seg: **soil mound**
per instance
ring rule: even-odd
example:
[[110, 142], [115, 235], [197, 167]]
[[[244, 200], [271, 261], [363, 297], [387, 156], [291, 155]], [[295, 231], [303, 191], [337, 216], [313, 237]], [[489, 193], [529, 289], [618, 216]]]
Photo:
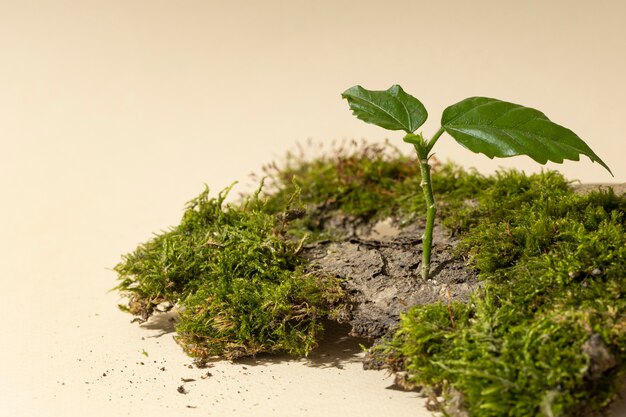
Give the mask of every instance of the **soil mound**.
[[466, 264], [465, 260], [453, 254], [458, 241], [437, 225], [434, 230], [430, 277], [425, 282], [420, 275], [422, 248], [421, 238], [424, 228], [420, 225], [413, 225], [400, 229], [395, 228], [389, 220], [364, 228], [341, 241], [322, 241], [306, 246], [303, 250], [302, 256], [309, 260], [309, 272], [322, 275], [331, 275], [344, 280], [341, 285], [349, 295], [352, 307], [348, 320], [351, 326], [351, 335], [360, 337], [379, 338], [397, 326], [400, 314], [417, 304], [428, 304], [438, 302], [448, 303], [453, 300], [466, 301], [479, 284], [475, 273]]

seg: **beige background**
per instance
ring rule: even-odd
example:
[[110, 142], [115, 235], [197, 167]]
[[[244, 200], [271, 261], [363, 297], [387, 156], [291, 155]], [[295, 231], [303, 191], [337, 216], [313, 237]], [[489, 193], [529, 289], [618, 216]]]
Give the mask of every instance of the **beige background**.
[[[587, 182], [626, 181], [626, 151], [622, 129], [626, 107], [626, 3], [618, 0], [578, 1], [310, 1], [129, 1], [0, 1], [0, 299], [4, 320], [0, 366], [0, 405], [16, 416], [99, 415], [136, 415], [169, 406], [178, 413], [200, 411], [188, 408], [172, 386], [186, 369], [170, 337], [140, 340], [151, 332], [128, 324], [128, 317], [115, 310], [116, 295], [105, 292], [116, 284], [111, 267], [140, 241], [178, 221], [183, 204], [200, 191], [204, 182], [216, 191], [238, 179], [240, 192], [253, 187], [247, 175], [307, 139], [328, 143], [335, 139], [366, 138], [379, 141], [388, 136], [402, 145], [400, 137], [354, 119], [339, 94], [354, 84], [382, 90], [397, 82], [424, 102], [432, 116], [423, 131], [433, 133], [443, 108], [470, 95], [487, 95], [534, 107], [578, 133], [614, 171], [615, 178], [587, 159], [555, 166], [569, 177]], [[287, 390], [292, 382], [317, 381], [316, 390], [342, 385], [338, 369], [323, 369], [299, 364], [285, 370], [285, 393], [264, 411], [308, 415], [292, 401], [306, 401], [310, 413], [324, 411], [330, 402], [306, 398], [306, 392]], [[374, 415], [382, 403], [398, 415], [417, 407], [414, 397], [383, 389], [391, 383], [383, 377], [370, 388], [354, 365], [353, 389], [337, 397], [345, 407]], [[448, 136], [437, 144], [437, 156], [490, 173], [499, 166], [516, 166], [532, 172], [542, 168], [525, 157], [492, 161], [461, 148]], [[159, 384], [164, 375], [155, 367], [131, 387], [122, 370], [140, 375], [141, 349], [152, 350], [182, 369], [169, 375], [171, 385]], [[251, 413], [255, 409], [235, 400], [227, 406], [211, 406], [216, 415]], [[274, 387], [255, 367], [256, 376], [245, 379], [260, 390]], [[223, 385], [202, 385], [207, 394], [219, 396]], [[236, 378], [240, 370], [221, 365]]]

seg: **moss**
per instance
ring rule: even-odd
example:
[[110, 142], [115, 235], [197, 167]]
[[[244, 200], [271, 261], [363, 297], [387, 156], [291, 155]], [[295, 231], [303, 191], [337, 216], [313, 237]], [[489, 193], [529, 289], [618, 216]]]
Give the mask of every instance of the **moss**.
[[[411, 382], [418, 385], [453, 388], [463, 394], [470, 416], [569, 416], [584, 404], [596, 409], [606, 405], [615, 391], [616, 375], [621, 373], [626, 355], [625, 343], [626, 303], [622, 294], [626, 284], [626, 198], [617, 196], [610, 191], [581, 196], [574, 194], [560, 175], [552, 172], [531, 176], [510, 172], [499, 174], [498, 181], [477, 196], [478, 207], [464, 209], [457, 217], [471, 220], [457, 223], [462, 233], [462, 249], [471, 255], [471, 262], [480, 272], [484, 285], [467, 305], [433, 305], [414, 308], [402, 318], [401, 328], [388, 342], [376, 348], [394, 359], [406, 363]], [[609, 365], [599, 373], [589, 373], [598, 360], [585, 346], [597, 334], [609, 356]]]
[[324, 279], [304, 273], [302, 260], [297, 256], [298, 242], [285, 238], [285, 223], [282, 217], [268, 211], [257, 193], [238, 205], [224, 205], [228, 189], [211, 199], [207, 188], [202, 194], [188, 203], [180, 225], [156, 236], [123, 258], [122, 262], [115, 267], [121, 281], [117, 288], [123, 293], [130, 296], [130, 311], [147, 319], [159, 302], [166, 301], [179, 304], [183, 312], [177, 324], [178, 341], [190, 355], [205, 359], [216, 354], [230, 358], [264, 352], [285, 351], [304, 355], [314, 347], [322, 331], [320, 320], [342, 307], [343, 294], [336, 280]]
[[[294, 192], [301, 190], [300, 202], [306, 210], [306, 216], [294, 225], [297, 232], [318, 232], [324, 229], [324, 220], [338, 213], [352, 217], [357, 222], [370, 222], [391, 217], [403, 223], [420, 221], [425, 211], [419, 166], [415, 157], [406, 155], [388, 142], [383, 145], [352, 141], [335, 146], [330, 152], [311, 160], [303, 154], [299, 156], [289, 154], [281, 168], [274, 164], [266, 167], [266, 173], [271, 180], [268, 206], [278, 212]], [[481, 190], [494, 182], [493, 178], [484, 177], [474, 170], [467, 171], [451, 163], [443, 164], [433, 158], [431, 162], [433, 169], [432, 179], [439, 208], [439, 218], [444, 220], [463, 206]]]
[[[395, 369], [405, 369], [412, 383], [460, 395], [471, 416], [569, 416], [583, 405], [601, 409], [612, 397], [618, 377], [623, 374], [626, 352], [626, 216], [626, 198], [607, 191], [580, 196], [572, 192], [567, 181], [555, 171], [529, 176], [511, 170], [489, 177], [448, 164], [434, 163], [433, 184], [439, 209], [438, 220], [461, 240], [458, 250], [480, 274], [482, 286], [467, 304], [453, 303], [414, 307], [403, 316], [398, 331], [374, 348], [374, 354], [385, 355]], [[328, 234], [328, 220], [339, 213], [363, 224], [391, 216], [401, 222], [421, 222], [424, 211], [417, 161], [388, 146], [353, 143], [339, 146], [313, 160], [291, 155], [282, 167], [268, 168], [269, 184], [237, 203], [225, 204], [228, 189], [212, 198], [207, 190], [188, 204], [179, 226], [158, 234], [126, 256], [115, 269], [119, 275], [118, 290], [131, 297], [127, 310], [146, 319], [160, 302], [178, 303], [182, 312], [177, 327], [179, 342], [188, 353], [202, 359], [216, 355], [231, 358], [263, 352], [308, 353], [322, 337], [322, 319], [337, 317], [348, 302], [336, 277], [316, 277], [306, 273], [306, 262], [298, 256], [300, 246]]]

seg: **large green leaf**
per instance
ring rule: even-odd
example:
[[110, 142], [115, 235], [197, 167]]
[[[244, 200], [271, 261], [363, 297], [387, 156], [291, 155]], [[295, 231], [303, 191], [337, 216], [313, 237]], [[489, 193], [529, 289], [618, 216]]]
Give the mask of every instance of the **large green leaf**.
[[562, 163], [565, 159], [578, 161], [580, 153], [587, 156], [593, 161], [597, 162], [611, 172], [609, 168], [591, 149], [583, 140], [570, 130], [551, 121], [540, 111], [519, 105], [491, 98], [481, 97], [471, 97], [453, 105], [444, 110], [441, 122], [443, 129], [465, 148], [477, 153], [482, 153], [490, 158], [520, 155], [527, 155], [543, 165], [548, 161]]
[[367, 90], [360, 86], [354, 86], [347, 90], [342, 94], [342, 98], [347, 99], [351, 110], [356, 117], [368, 123], [374, 124], [389, 130], [403, 130], [408, 133], [412, 133], [426, 121], [427, 117], [427, 111], [421, 102], [416, 98], [408, 94], [398, 85], [394, 85], [387, 90], [379, 91]]

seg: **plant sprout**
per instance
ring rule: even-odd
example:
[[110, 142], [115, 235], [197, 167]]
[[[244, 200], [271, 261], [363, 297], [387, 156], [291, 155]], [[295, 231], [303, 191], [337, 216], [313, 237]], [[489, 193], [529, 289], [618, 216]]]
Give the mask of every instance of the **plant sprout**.
[[566, 159], [578, 161], [580, 153], [600, 164], [612, 174], [611, 170], [591, 149], [583, 140], [570, 130], [551, 121], [540, 111], [520, 105], [486, 97], [470, 97], [446, 108], [442, 114], [441, 126], [430, 140], [425, 140], [421, 133], [414, 133], [426, 120], [428, 115], [426, 109], [418, 99], [408, 94], [397, 84], [382, 91], [367, 90], [360, 86], [351, 87], [342, 94], [355, 116], [364, 121], [389, 130], [401, 130], [405, 132], [404, 141], [413, 145], [416, 151], [422, 179], [421, 183], [427, 208], [425, 229], [422, 239], [423, 249], [421, 269], [421, 276], [425, 281], [429, 275], [433, 228], [437, 209], [433, 194], [429, 161], [433, 147], [445, 131], [463, 146], [473, 152], [485, 154], [488, 158], [527, 155], [542, 165], [549, 161], [561, 163]]

